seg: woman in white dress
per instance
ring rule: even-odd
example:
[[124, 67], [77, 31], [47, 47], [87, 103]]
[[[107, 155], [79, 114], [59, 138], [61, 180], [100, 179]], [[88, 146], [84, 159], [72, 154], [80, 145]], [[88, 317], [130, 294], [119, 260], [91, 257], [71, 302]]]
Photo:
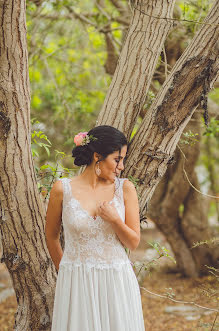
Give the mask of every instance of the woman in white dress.
[[[139, 285], [125, 248], [132, 250], [136, 249], [140, 240], [140, 228], [138, 199], [135, 187], [127, 178], [118, 178], [124, 167], [123, 162], [127, 152], [127, 140], [123, 133], [110, 126], [104, 125], [93, 128], [88, 132], [79, 133], [74, 140], [76, 145], [73, 149], [74, 164], [79, 166], [88, 165], [83, 173], [73, 178], [63, 178], [55, 183], [52, 188], [46, 218], [46, 239], [49, 252], [58, 272], [55, 295], [52, 323], [52, 331], [145, 331]], [[65, 243], [65, 247], [63, 252], [59, 241], [61, 222], [63, 222]]]

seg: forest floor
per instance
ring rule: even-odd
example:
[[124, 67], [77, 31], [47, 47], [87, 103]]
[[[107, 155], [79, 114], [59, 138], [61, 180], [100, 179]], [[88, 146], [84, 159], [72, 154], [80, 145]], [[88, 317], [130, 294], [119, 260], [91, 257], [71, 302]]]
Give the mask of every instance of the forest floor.
[[[219, 309], [218, 299], [213, 294], [218, 288], [218, 283], [213, 275], [191, 279], [182, 277], [182, 274], [176, 272], [174, 263], [168, 258], [162, 258], [158, 260], [158, 265], [153, 267], [149, 273], [146, 273], [140, 283], [142, 299], [142, 304], [146, 331], [219, 331], [219, 313], [217, 317], [216, 312], [199, 308], [191, 303], [194, 302], [202, 306]], [[0, 331], [12, 331], [14, 323], [14, 316], [17, 307], [16, 298], [12, 288], [11, 281], [5, 266], [0, 263]], [[153, 226], [150, 227], [142, 231], [141, 242], [137, 250], [131, 253], [130, 258], [132, 262], [139, 262], [151, 260], [155, 257], [154, 251], [147, 242], [154, 240], [169, 248], [163, 237]], [[170, 298], [162, 298], [155, 294], [166, 296]], [[173, 302], [170, 297], [181, 302]], [[190, 303], [184, 304], [181, 301], [186, 301]]]

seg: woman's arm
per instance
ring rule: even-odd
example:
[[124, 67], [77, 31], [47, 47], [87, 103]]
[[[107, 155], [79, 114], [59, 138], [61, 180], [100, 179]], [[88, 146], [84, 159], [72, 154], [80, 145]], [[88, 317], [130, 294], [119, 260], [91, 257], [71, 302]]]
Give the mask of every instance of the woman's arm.
[[134, 185], [130, 180], [125, 180], [123, 184], [123, 192], [125, 208], [125, 223], [119, 218], [115, 219], [114, 223], [111, 223], [113, 228], [120, 240], [125, 246], [131, 250], [135, 250], [138, 246], [140, 241], [140, 226], [139, 207], [137, 193]]
[[139, 207], [137, 193], [134, 185], [130, 180], [125, 180], [123, 186], [123, 192], [125, 208], [125, 224], [120, 217], [114, 205], [106, 201], [100, 203], [98, 207], [97, 214], [101, 216], [106, 221], [110, 223], [113, 229], [119, 238], [123, 245], [131, 250], [135, 250], [138, 246], [140, 241], [140, 226]]
[[46, 242], [49, 252], [57, 271], [59, 270], [59, 264], [61, 260], [63, 253], [60, 242], [59, 237], [60, 239], [60, 233], [62, 217], [62, 209], [63, 193], [63, 189], [61, 181], [56, 181], [51, 189], [49, 202], [47, 210], [46, 219], [45, 232], [46, 238]]

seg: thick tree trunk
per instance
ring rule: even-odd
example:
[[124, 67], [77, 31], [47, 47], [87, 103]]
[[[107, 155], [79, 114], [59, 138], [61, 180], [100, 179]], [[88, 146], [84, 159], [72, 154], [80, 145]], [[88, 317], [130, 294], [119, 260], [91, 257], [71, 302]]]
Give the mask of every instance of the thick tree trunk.
[[25, 9], [25, 0], [6, 1], [1, 1], [0, 10], [1, 31], [0, 48], [0, 75], [1, 79], [0, 94], [0, 214], [0, 227], [3, 252], [0, 262], [5, 262], [13, 282], [18, 304], [18, 308], [15, 320], [16, 330], [50, 330], [56, 275], [55, 269], [50, 260], [45, 240], [44, 229], [45, 211], [37, 188], [33, 162], [31, 154], [30, 127], [30, 98], [27, 49], [26, 42]]
[[206, 95], [218, 75], [219, 64], [218, 53], [218, 47], [219, 27], [218, 29], [219, 18], [217, 14], [219, 7], [219, 2], [217, 1], [212, 8], [205, 21], [207, 24], [202, 27], [185, 51], [174, 67], [170, 75], [159, 92], [155, 100], [141, 124], [129, 147], [128, 157], [125, 169], [125, 175], [132, 175], [140, 180], [139, 194], [141, 193], [140, 203], [142, 212], [146, 211], [146, 204], [150, 199], [157, 184], [164, 174], [168, 165], [171, 161], [177, 144], [180, 138], [182, 131], [189, 121], [197, 106], [201, 103], [205, 106]]
[[[166, 171], [167, 166], [171, 161], [177, 143], [184, 128], [188, 123], [198, 104], [202, 103], [205, 108], [206, 95], [218, 74], [219, 64], [218, 56], [219, 20], [218, 14], [219, 6], [218, 0], [214, 5], [205, 21], [207, 24], [202, 27], [186, 50], [176, 64], [153, 104], [141, 124], [129, 147], [128, 157], [125, 169], [125, 176], [130, 175], [136, 178], [140, 179], [139, 192], [141, 196], [140, 202], [142, 217], [147, 209], [147, 204], [151, 197], [156, 186]], [[178, 232], [176, 222], [168, 230], [175, 231], [176, 241]], [[204, 239], [202, 230], [195, 238], [200, 241]], [[186, 273], [192, 276], [197, 274], [194, 267]], [[206, 239], [210, 238], [206, 233]]]
[[[1, 79], [0, 100], [0, 145], [1, 149], [0, 168], [1, 173], [0, 182], [0, 220], [3, 254], [1, 261], [6, 263], [14, 285], [18, 303], [18, 312], [16, 316], [16, 330], [50, 330], [56, 276], [55, 271], [47, 250], [44, 233], [45, 210], [38, 193], [30, 147], [29, 89], [28, 68], [26, 45], [25, 6], [25, 0], [1, 1], [0, 12], [1, 21], [0, 60], [0, 75]], [[141, 198], [140, 202], [142, 213], [146, 210], [145, 205], [166, 169], [168, 162], [171, 158], [177, 142], [183, 129], [193, 113], [195, 107], [200, 101], [200, 96], [205, 94], [208, 90], [210, 82], [214, 80], [218, 67], [216, 59], [218, 49], [215, 45], [218, 38], [218, 30], [214, 24], [218, 24], [217, 10], [219, 6], [218, 1], [210, 13], [207, 22], [213, 24], [204, 26], [200, 31], [193, 44], [176, 66], [173, 73], [165, 85], [132, 142], [127, 163], [127, 173], [146, 181], [143, 187], [143, 180], [140, 186]], [[155, 19], [150, 16], [171, 16], [174, 2], [165, 0], [161, 3], [154, 0], [148, 5], [149, 1], [134, 1], [135, 6], [139, 9], [134, 10], [134, 15], [126, 42], [125, 50], [121, 55], [118, 67], [105, 103], [105, 114], [100, 115], [100, 121], [120, 127], [129, 137], [144, 100], [150, 79], [146, 77], [152, 74], [159, 53], [158, 49], [164, 40], [171, 24], [165, 19]], [[153, 28], [153, 32], [148, 36], [149, 29]], [[148, 57], [154, 57], [148, 63]], [[184, 84], [185, 77], [189, 80]], [[149, 14], [142, 14], [140, 10]], [[132, 167], [133, 162], [137, 167]], [[162, 26], [162, 37], [160, 32]]]
[[[199, 185], [196, 173], [195, 168], [199, 155], [199, 149], [200, 142], [196, 142], [195, 146], [185, 145], [179, 145], [186, 157], [186, 162], [178, 147], [175, 154], [175, 163], [169, 166], [164, 176], [157, 186], [150, 203], [147, 215], [154, 220], [156, 224], [165, 236], [170, 244], [175, 255], [179, 269], [184, 275], [194, 276], [207, 271], [206, 265], [216, 265], [219, 254], [216, 249], [210, 248], [206, 245], [202, 245], [196, 248], [192, 249], [193, 243], [205, 239], [210, 239], [213, 235], [210, 230], [208, 223], [207, 215], [205, 206], [208, 201], [204, 198], [192, 188], [186, 178], [183, 170], [183, 166], [192, 184], [199, 190]], [[196, 112], [193, 116], [193, 121], [190, 121], [185, 130], [200, 134], [200, 113]], [[183, 213], [180, 209], [181, 205], [184, 207]]]
[[[215, 80], [218, 73], [219, 64], [218, 57], [219, 19], [217, 14], [219, 9], [219, 3], [217, 0], [213, 6], [203, 25], [176, 64], [147, 114], [141, 124], [129, 147], [127, 161], [125, 166], [124, 177], [131, 176], [140, 180], [139, 186], [141, 217], [145, 216], [147, 205], [158, 183], [166, 171], [168, 164], [173, 160], [173, 154], [182, 132], [199, 104], [206, 106], [206, 95]], [[140, 94], [141, 80], [144, 75], [144, 70], [137, 70], [141, 65], [136, 66], [134, 72], [134, 66], [132, 62], [132, 57], [126, 56], [135, 48], [134, 59], [141, 60], [142, 48], [137, 48], [137, 41], [142, 39], [135, 33], [135, 40], [131, 39], [133, 29], [131, 27], [124, 47], [111, 85], [106, 99], [98, 120], [98, 125], [105, 124], [116, 126], [130, 138], [139, 110], [137, 106], [142, 107], [142, 92]], [[186, 242], [183, 238], [176, 220], [168, 225], [168, 231], [173, 235], [169, 243], [181, 242], [184, 255], [177, 252], [178, 249], [174, 250], [178, 262], [185, 274], [193, 276], [198, 274], [199, 268], [195, 262], [197, 256], [193, 258]], [[136, 9], [132, 22], [136, 26], [136, 19], [139, 23], [144, 22], [146, 9], [139, 5], [143, 18]], [[195, 238], [200, 241], [205, 239], [201, 230]], [[146, 47], [150, 47], [152, 43], [148, 42]], [[189, 234], [186, 241], [191, 242]], [[130, 58], [130, 65], [126, 65]], [[212, 262], [211, 257], [207, 260]], [[126, 70], [121, 70], [127, 66]], [[130, 117], [133, 112], [134, 116]]]
[[[171, 18], [173, 11], [175, 1], [163, 0], [164, 1], [156, 0], [147, 1], [145, 0], [134, 0], [133, 16], [131, 20], [130, 27], [121, 53], [118, 62], [110, 87], [97, 121], [98, 125], [108, 124], [116, 127], [125, 133], [129, 139], [132, 131], [136, 122], [138, 116], [144, 104], [147, 93], [151, 82], [158, 58], [162, 50], [163, 45], [170, 29], [172, 25], [172, 21], [167, 19], [159, 19], [156, 17], [162, 17]], [[143, 10], [146, 14], [140, 12]]]

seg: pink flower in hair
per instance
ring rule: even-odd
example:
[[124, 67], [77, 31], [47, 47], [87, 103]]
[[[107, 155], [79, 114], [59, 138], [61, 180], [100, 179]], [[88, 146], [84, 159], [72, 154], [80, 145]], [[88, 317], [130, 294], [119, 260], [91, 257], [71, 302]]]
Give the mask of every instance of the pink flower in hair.
[[79, 135], [82, 135], [84, 137], [89, 133], [87, 132], [80, 132]]
[[77, 146], [83, 145], [82, 144], [82, 143], [84, 139], [87, 135], [88, 132], [81, 132], [77, 134], [74, 138], [74, 142], [76, 145]]
[[91, 140], [94, 141], [98, 139], [92, 135], [88, 135], [88, 132], [79, 132], [76, 136], [75, 134], [74, 140], [74, 144], [75, 142], [76, 146], [85, 145], [89, 144]]

